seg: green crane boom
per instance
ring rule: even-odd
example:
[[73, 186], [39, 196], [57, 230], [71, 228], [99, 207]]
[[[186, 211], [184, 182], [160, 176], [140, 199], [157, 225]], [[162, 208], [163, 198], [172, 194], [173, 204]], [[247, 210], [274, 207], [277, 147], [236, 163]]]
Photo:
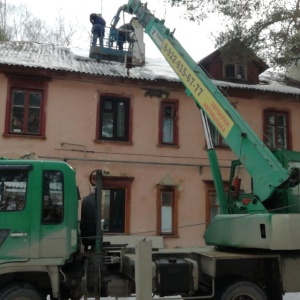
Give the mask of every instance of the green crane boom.
[[[265, 145], [257, 135], [247, 124], [214, 83], [208, 77], [199, 65], [195, 62], [165, 25], [163, 20], [157, 19], [149, 10], [146, 5], [137, 0], [130, 0], [122, 8], [125, 12], [135, 15], [147, 33], [176, 73], [186, 89], [187, 95], [192, 97], [197, 105], [216, 128], [238, 159], [232, 162], [231, 182], [233, 182], [234, 168], [242, 164], [250, 175], [252, 180], [252, 191], [245, 196], [240, 195], [238, 191], [228, 193], [227, 198], [222, 190], [223, 186], [216, 155], [213, 148], [208, 148], [208, 153], [221, 210], [221, 215], [216, 216], [207, 229], [205, 237], [207, 243], [224, 246], [264, 248], [273, 249], [300, 249], [300, 242], [282, 243], [275, 241], [275, 237], [288, 235], [293, 239], [294, 228], [299, 220], [300, 205], [299, 194], [293, 188], [299, 185], [299, 175], [300, 157], [299, 153], [285, 150], [274, 153]], [[251, 238], [245, 238], [245, 226], [252, 229], [248, 233]], [[291, 218], [290, 212], [298, 214]]]

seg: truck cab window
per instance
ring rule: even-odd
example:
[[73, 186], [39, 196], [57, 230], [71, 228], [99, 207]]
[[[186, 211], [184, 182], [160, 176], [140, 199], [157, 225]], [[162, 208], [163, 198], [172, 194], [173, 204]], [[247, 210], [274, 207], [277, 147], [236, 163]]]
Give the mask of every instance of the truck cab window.
[[43, 198], [42, 211], [43, 209], [42, 218], [42, 224], [60, 224], [63, 220], [63, 174], [59, 171], [53, 171], [48, 170], [44, 171], [43, 180]]
[[28, 171], [26, 170], [6, 169], [8, 170], [0, 170], [0, 211], [19, 211], [24, 209], [25, 205], [26, 193], [28, 178]]

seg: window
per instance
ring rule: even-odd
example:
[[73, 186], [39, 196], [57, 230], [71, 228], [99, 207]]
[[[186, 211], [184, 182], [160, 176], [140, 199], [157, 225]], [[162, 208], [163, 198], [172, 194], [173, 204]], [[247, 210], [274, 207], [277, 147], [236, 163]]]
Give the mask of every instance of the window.
[[209, 119], [208, 122], [211, 135], [213, 145], [216, 147], [228, 147], [227, 143], [225, 141], [221, 135]]
[[45, 116], [44, 112], [45, 102], [45, 96], [47, 93], [47, 84], [43, 81], [25, 78], [11, 77], [13, 78], [9, 78], [9, 90], [6, 111], [5, 134], [14, 135], [30, 136], [41, 137], [45, 137]]
[[287, 112], [277, 111], [264, 111], [264, 141], [267, 146], [271, 149], [286, 149], [289, 147], [288, 134], [289, 136], [288, 117], [289, 117]]
[[161, 186], [158, 190], [157, 209], [157, 213], [158, 217], [157, 222], [157, 235], [177, 235], [178, 231], [178, 224], [176, 191], [174, 187]]
[[216, 191], [214, 190], [209, 190], [208, 193], [208, 206], [207, 223], [209, 223], [214, 217], [220, 213], [219, 203], [217, 197]]
[[102, 189], [102, 214], [101, 225], [103, 231], [119, 233], [124, 233], [125, 229], [125, 211], [126, 189]]
[[43, 203], [42, 208], [43, 212], [42, 217], [42, 224], [60, 224], [63, 220], [63, 174], [59, 171], [48, 171], [44, 171], [43, 178]]
[[246, 78], [246, 66], [241, 64], [226, 64], [224, 68], [225, 78], [232, 78], [245, 80]]
[[159, 144], [168, 145], [178, 145], [178, 101], [172, 101], [168, 100], [170, 101], [162, 101], [161, 103], [160, 112], [159, 129], [160, 127], [159, 140]]
[[[206, 203], [206, 224], [208, 225], [216, 215], [220, 214], [220, 207], [215, 186], [213, 181], [211, 180], [207, 180], [209, 181], [204, 181], [205, 183]], [[228, 182], [223, 182], [225, 193], [226, 195], [228, 192]]]
[[22, 166], [22, 170], [18, 170], [14, 168], [16, 166], [8, 167], [0, 170], [0, 211], [19, 211], [24, 209], [25, 205], [26, 194], [28, 179], [28, 171], [23, 168], [27, 166]]
[[131, 185], [134, 178], [122, 177], [103, 177], [102, 200], [102, 208], [101, 226], [103, 231], [109, 233], [129, 233], [129, 227], [130, 199]]
[[110, 97], [106, 96], [102, 96], [100, 100], [100, 112], [99, 117], [100, 121], [98, 138], [101, 140], [122, 141], [129, 141], [129, 122], [130, 100], [127, 98]]
[[13, 89], [12, 92], [11, 108], [10, 129], [10, 133], [26, 134], [35, 135], [39, 135], [41, 126], [40, 125], [41, 115], [42, 93], [37, 91]]

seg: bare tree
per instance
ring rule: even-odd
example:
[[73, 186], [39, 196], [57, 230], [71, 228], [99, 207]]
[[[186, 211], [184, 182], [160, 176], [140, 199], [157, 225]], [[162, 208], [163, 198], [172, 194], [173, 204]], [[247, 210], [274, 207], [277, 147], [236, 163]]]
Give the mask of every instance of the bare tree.
[[29, 11], [27, 6], [23, 4], [18, 6], [7, 4], [5, 0], [0, 0], [0, 41], [14, 40], [15, 41], [27, 41], [41, 43], [48, 43], [61, 46], [72, 46], [78, 39], [83, 31], [83, 29], [77, 25], [76, 20], [72, 21], [73, 22], [66, 20], [62, 11], [58, 12], [56, 19], [52, 26], [49, 26], [46, 22], [35, 16]]
[[71, 21], [66, 20], [65, 15], [64, 17], [63, 11], [59, 10], [56, 18], [55, 23], [50, 29], [49, 27], [47, 38], [47, 42], [55, 45], [66, 46], [74, 46], [78, 37], [76, 39], [76, 36], [80, 35], [81, 31], [82, 28], [79, 27], [76, 19], [71, 22]]
[[3, 0], [0, 0], [0, 41], [6, 41], [10, 39], [10, 34], [9, 30], [8, 21], [10, 14], [10, 12], [11, 10], [9, 5], [7, 5], [6, 0], [2, 1]]

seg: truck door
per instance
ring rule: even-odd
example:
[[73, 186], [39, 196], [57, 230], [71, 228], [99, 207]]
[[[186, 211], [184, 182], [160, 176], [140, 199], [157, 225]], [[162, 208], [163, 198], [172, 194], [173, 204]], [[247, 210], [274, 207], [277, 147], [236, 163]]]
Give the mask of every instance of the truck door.
[[16, 260], [28, 260], [31, 230], [31, 208], [28, 202], [27, 196], [27, 192], [29, 173], [32, 168], [32, 165], [0, 165], [0, 262]]
[[40, 254], [40, 258], [59, 258], [67, 256], [69, 240], [68, 235], [69, 231], [67, 227], [67, 223], [64, 214], [64, 175], [62, 171], [58, 170], [43, 170], [43, 189], [41, 225]]

